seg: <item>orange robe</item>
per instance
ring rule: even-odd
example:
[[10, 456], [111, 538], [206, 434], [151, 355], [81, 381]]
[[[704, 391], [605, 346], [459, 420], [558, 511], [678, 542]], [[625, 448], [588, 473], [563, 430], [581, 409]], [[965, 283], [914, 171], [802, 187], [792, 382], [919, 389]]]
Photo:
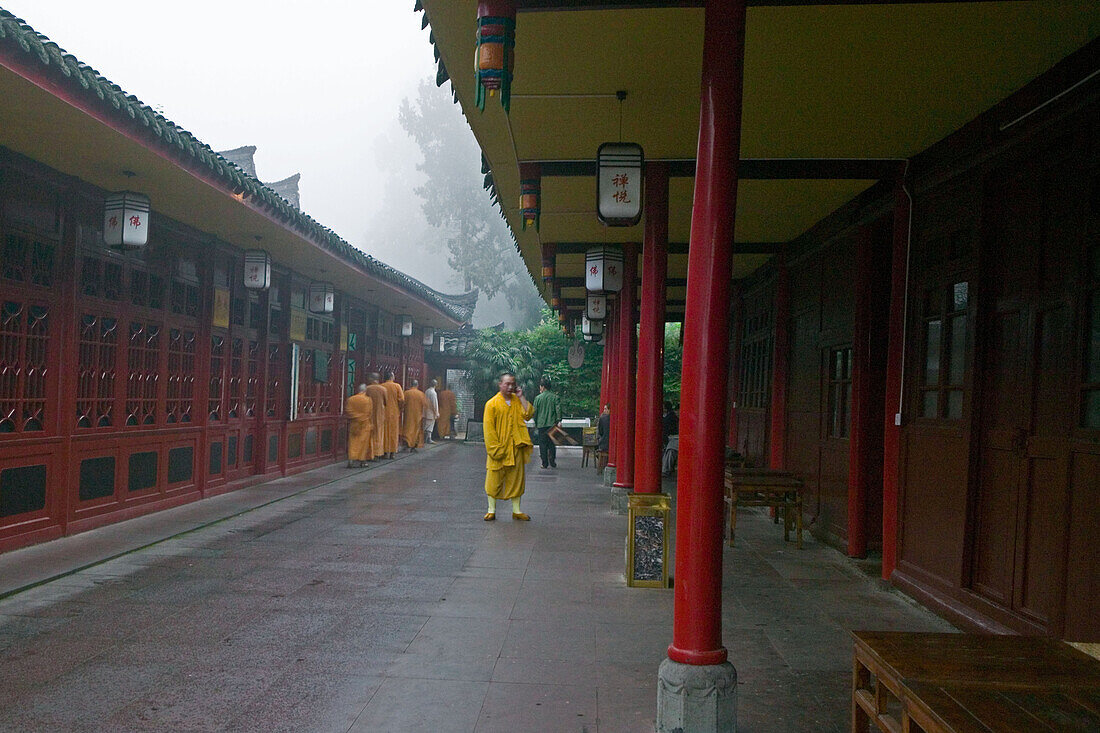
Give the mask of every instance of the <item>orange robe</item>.
[[447, 438], [451, 432], [451, 418], [457, 414], [457, 400], [454, 392], [448, 389], [438, 390], [439, 414], [436, 425], [438, 432], [441, 438]]
[[525, 468], [533, 450], [533, 445], [525, 421], [534, 415], [534, 406], [530, 402], [525, 410], [518, 396], [513, 395], [509, 405], [499, 393], [486, 403], [483, 421], [484, 438], [487, 453], [485, 490], [487, 495], [499, 499], [512, 499], [522, 496], [525, 490]]
[[384, 382], [381, 386], [387, 391], [384, 449], [385, 453], [397, 453], [399, 446], [398, 436], [401, 432], [401, 413], [405, 398], [403, 388], [393, 380]]
[[360, 462], [371, 459], [371, 436], [373, 428], [373, 418], [374, 408], [372, 400], [366, 394], [357, 393], [348, 398], [345, 407], [345, 413], [349, 420], [347, 460]]
[[386, 417], [387, 391], [381, 385], [373, 384], [367, 386], [367, 396], [371, 399], [373, 407], [372, 416], [372, 426], [370, 459], [376, 458], [384, 454], [384, 429]]
[[422, 422], [424, 413], [429, 407], [428, 400], [425, 393], [414, 387], [404, 391], [405, 399], [403, 433], [407, 445], [411, 448], [418, 448], [422, 446], [424, 429]]

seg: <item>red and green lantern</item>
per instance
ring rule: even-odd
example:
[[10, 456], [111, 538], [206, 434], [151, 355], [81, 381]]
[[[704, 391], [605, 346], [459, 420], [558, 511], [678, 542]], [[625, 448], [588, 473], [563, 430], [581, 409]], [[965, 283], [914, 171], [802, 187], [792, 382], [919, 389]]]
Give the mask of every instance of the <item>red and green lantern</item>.
[[539, 219], [541, 204], [541, 187], [540, 166], [535, 163], [520, 163], [520, 179], [521, 192], [520, 201], [521, 229], [525, 231], [530, 226], [539, 231]]
[[484, 110], [485, 98], [500, 94], [502, 107], [507, 112], [510, 106], [510, 93], [514, 65], [515, 25], [516, 10], [514, 0], [481, 0], [478, 5], [477, 34], [477, 45], [475, 53], [476, 103], [479, 109]]

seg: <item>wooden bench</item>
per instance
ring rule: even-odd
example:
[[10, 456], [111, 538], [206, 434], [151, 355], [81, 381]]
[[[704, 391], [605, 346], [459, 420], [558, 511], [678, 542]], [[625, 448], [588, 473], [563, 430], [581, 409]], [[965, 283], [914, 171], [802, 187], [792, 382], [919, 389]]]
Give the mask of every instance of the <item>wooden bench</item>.
[[790, 472], [767, 469], [760, 469], [727, 467], [725, 471], [725, 499], [728, 506], [729, 527], [728, 542], [732, 548], [734, 541], [738, 507], [765, 506], [773, 509], [776, 522], [782, 515], [784, 526], [784, 541], [789, 541], [792, 528], [796, 531], [797, 548], [802, 549], [802, 494], [803, 482]]
[[1100, 731], [1100, 662], [1061, 641], [1043, 637], [993, 636], [891, 632], [853, 632], [854, 643], [851, 714], [851, 733], [868, 733], [872, 722], [877, 730], [892, 733], [938, 733], [1062, 731]]

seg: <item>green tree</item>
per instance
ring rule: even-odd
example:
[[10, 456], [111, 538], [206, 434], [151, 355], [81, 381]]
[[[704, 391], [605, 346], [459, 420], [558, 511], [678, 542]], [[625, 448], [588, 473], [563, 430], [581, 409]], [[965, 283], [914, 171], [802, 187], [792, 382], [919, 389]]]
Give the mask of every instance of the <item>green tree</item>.
[[415, 104], [404, 98], [399, 111], [401, 127], [418, 143], [424, 161], [416, 167], [426, 175], [426, 181], [414, 191], [423, 200], [422, 209], [429, 224], [441, 230], [450, 268], [460, 274], [467, 290], [477, 286], [488, 299], [502, 292], [512, 308], [525, 314], [522, 323], [537, 324], [542, 302], [513, 243], [508, 227], [490, 201], [482, 185], [480, 150], [462, 115], [448, 92], [435, 86], [431, 80], [421, 80]]
[[670, 323], [666, 325], [664, 341], [664, 359], [663, 380], [665, 399], [678, 403], [680, 398], [682, 362], [682, 350], [681, 335], [682, 323]]

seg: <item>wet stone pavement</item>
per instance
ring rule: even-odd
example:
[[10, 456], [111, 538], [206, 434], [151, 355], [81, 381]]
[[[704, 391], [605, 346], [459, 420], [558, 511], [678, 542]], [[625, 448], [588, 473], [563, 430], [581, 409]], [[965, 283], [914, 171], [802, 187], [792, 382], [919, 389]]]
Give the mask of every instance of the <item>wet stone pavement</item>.
[[[653, 731], [657, 668], [671, 639], [672, 591], [627, 588], [622, 578], [626, 518], [609, 513], [609, 494], [575, 452], [561, 451], [556, 472], [530, 462], [524, 507], [532, 522], [484, 521], [483, 448], [455, 443], [432, 446], [420, 453], [362, 471], [332, 466], [202, 502], [207, 513], [220, 507], [229, 519], [197, 521], [193, 504], [133, 522], [168, 539], [130, 552], [120, 525], [0, 556], [0, 579], [50, 577], [61, 567], [87, 567], [0, 600], [0, 731], [423, 731], [582, 732]], [[724, 640], [739, 674], [739, 731], [844, 731], [848, 722], [851, 646], [845, 628], [950, 630], [950, 626], [861, 573], [839, 553], [809, 538], [799, 552], [762, 513], [746, 513], [738, 525], [738, 547], [725, 550]]]

